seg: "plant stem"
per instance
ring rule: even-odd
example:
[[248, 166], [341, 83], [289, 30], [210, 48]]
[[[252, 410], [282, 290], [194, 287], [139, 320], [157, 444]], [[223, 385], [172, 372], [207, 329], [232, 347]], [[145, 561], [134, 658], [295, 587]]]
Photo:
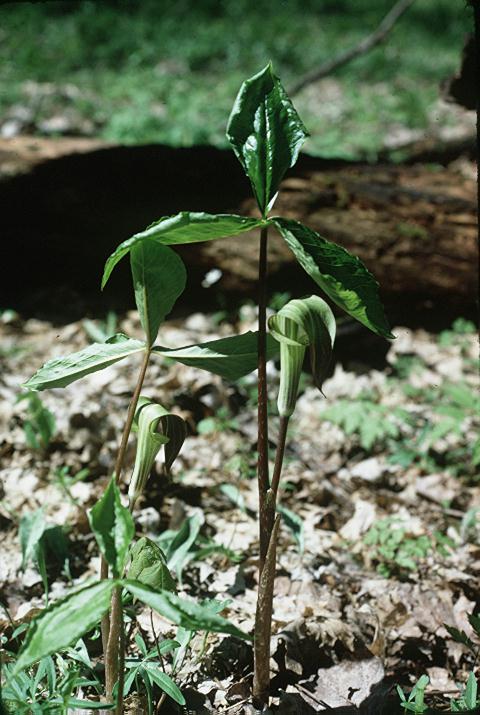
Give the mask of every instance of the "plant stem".
[[[123, 612], [121, 598], [121, 588], [115, 588], [112, 594], [110, 613], [102, 617], [101, 628], [103, 649], [105, 657], [106, 696], [110, 701], [115, 683], [119, 679], [117, 706], [117, 715], [121, 715], [123, 711], [123, 681], [124, 675], [123, 670], [124, 656], [123, 647], [124, 643], [123, 620]], [[151, 349], [147, 348], [145, 352], [137, 381], [129, 406], [126, 420], [114, 468], [116, 483], [119, 483], [123, 467], [129, 438], [137, 406], [149, 361]], [[102, 555], [101, 562], [100, 579], [108, 578], [108, 564]]]
[[116, 483], [119, 484], [124, 462], [127, 445], [133, 422], [137, 405], [140, 395], [149, 361], [151, 352], [151, 348], [147, 348], [145, 352], [136, 386], [129, 405], [126, 421], [122, 436], [120, 445], [115, 464], [114, 471], [116, 479]]
[[[119, 665], [119, 653], [120, 633], [123, 623], [123, 614], [121, 598], [121, 586], [116, 586], [112, 594], [110, 614], [111, 612], [111, 624], [107, 647], [105, 655], [106, 693], [107, 700], [111, 701], [114, 686], [118, 679]], [[123, 694], [118, 693], [118, 698], [123, 697]]]
[[275, 502], [277, 497], [284, 457], [287, 432], [289, 421], [289, 416], [280, 416], [279, 431], [278, 441], [277, 443], [274, 469], [272, 479], [271, 488]]
[[271, 484], [267, 501], [267, 509], [268, 529], [269, 535], [272, 531], [275, 519], [277, 499], [283, 463], [289, 418], [289, 416], [280, 416], [279, 433], [276, 450], [275, 461]]
[[273, 593], [276, 564], [276, 546], [280, 517], [276, 515], [270, 537], [264, 568], [260, 576], [259, 582], [255, 621], [254, 654], [253, 706], [261, 711], [268, 702], [270, 685], [270, 650], [271, 624], [273, 601]]
[[260, 559], [259, 572], [262, 572], [266, 557], [270, 538], [268, 527], [268, 516], [266, 510], [267, 491], [269, 487], [268, 450], [268, 414], [267, 391], [266, 362], [266, 315], [267, 293], [267, 252], [268, 226], [261, 228], [259, 258], [259, 278], [258, 315], [258, 467], [259, 521]]

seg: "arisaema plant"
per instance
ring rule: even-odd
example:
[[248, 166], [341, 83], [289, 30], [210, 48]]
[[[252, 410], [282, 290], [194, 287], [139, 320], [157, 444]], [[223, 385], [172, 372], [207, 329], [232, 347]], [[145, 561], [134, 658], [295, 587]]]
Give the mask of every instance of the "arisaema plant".
[[[190, 617], [191, 625], [243, 635], [220, 616], [210, 616], [199, 606], [183, 602], [166, 588], [167, 576], [159, 582], [164, 588], [156, 589], [138, 580], [123, 578], [134, 529], [129, 511], [122, 506], [118, 489], [124, 465], [126, 448], [133, 424], [138, 432], [137, 457], [128, 490], [131, 510], [145, 487], [146, 480], [160, 447], [164, 446], [166, 468], [171, 467], [186, 434], [181, 419], [164, 408], [141, 398], [142, 386], [150, 360], [164, 357], [217, 374], [230, 382], [258, 368], [258, 473], [259, 583], [254, 638], [253, 704], [261, 710], [268, 704], [270, 679], [269, 668], [272, 604], [279, 519], [277, 503], [289, 419], [294, 412], [303, 362], [308, 354], [315, 384], [321, 389], [332, 352], [335, 336], [335, 319], [327, 301], [316, 295], [292, 300], [267, 321], [268, 237], [272, 230], [279, 234], [324, 297], [380, 336], [392, 338], [379, 296], [377, 282], [357, 257], [295, 220], [270, 214], [286, 171], [294, 165], [308, 133], [270, 64], [241, 86], [228, 122], [227, 136], [251, 184], [261, 218], [187, 211], [160, 219], [120, 244], [106, 262], [102, 282], [104, 288], [118, 262], [129, 255], [136, 302], [145, 336], [142, 340], [119, 334], [69, 356], [48, 361], [26, 384], [32, 391], [65, 386], [88, 374], [138, 353], [142, 362], [129, 407], [111, 482], [104, 496], [91, 512], [91, 523], [102, 553], [101, 580], [51, 607], [33, 628], [19, 660], [23, 666], [51, 652], [46, 629], [56, 627], [56, 617], [87, 602], [93, 604], [74, 634], [69, 630], [63, 641], [72, 640], [102, 617], [102, 632], [106, 665], [106, 693], [110, 700], [117, 681], [117, 713], [122, 712], [124, 634], [121, 596], [125, 590], [183, 626]], [[157, 344], [158, 329], [185, 288], [186, 272], [182, 261], [172, 246], [224, 238], [239, 240], [244, 232], [259, 231], [258, 288], [258, 331], [172, 349]], [[278, 397], [279, 433], [272, 477], [269, 473], [267, 390], [266, 362], [280, 353], [280, 384]], [[149, 574], [156, 569], [161, 573], [161, 558], [156, 559], [149, 550]], [[129, 573], [140, 574], [143, 570], [130, 567]]]

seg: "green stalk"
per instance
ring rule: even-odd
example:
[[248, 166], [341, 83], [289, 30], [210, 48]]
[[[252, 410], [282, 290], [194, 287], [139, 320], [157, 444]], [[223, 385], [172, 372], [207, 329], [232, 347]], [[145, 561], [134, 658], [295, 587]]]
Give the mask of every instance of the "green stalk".
[[259, 258], [259, 274], [258, 321], [258, 466], [259, 522], [260, 558], [259, 572], [262, 572], [266, 557], [270, 538], [266, 500], [269, 487], [268, 447], [268, 416], [266, 362], [266, 324], [267, 290], [267, 254], [268, 226], [261, 228]]
[[[102, 617], [101, 628], [103, 648], [105, 660], [106, 696], [109, 701], [112, 697], [113, 688], [118, 678], [119, 683], [116, 714], [123, 715], [123, 699], [124, 653], [120, 645], [124, 642], [123, 623], [123, 611], [121, 599], [121, 588], [115, 588], [112, 594], [110, 613]], [[145, 352], [137, 382], [129, 406], [120, 445], [115, 464], [114, 471], [116, 482], [119, 483], [123, 467], [129, 438], [137, 406], [149, 361], [151, 349], [147, 348]], [[108, 564], [102, 555], [101, 564], [100, 579], [108, 578]]]

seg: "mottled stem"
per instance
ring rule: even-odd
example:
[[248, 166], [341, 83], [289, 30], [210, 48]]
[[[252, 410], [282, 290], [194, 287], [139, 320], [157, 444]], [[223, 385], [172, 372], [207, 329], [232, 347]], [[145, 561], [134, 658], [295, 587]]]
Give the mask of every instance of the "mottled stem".
[[280, 416], [279, 430], [274, 467], [271, 484], [269, 492], [269, 498], [267, 501], [267, 526], [269, 535], [272, 531], [275, 519], [278, 492], [283, 464], [287, 433], [289, 420], [289, 416]]
[[268, 517], [266, 500], [269, 487], [268, 448], [268, 411], [266, 365], [266, 315], [267, 293], [267, 252], [268, 226], [261, 228], [259, 259], [259, 285], [258, 308], [258, 471], [259, 517], [260, 564], [259, 569], [261, 574], [264, 565], [270, 538], [268, 527]]
[[263, 570], [260, 576], [255, 619], [253, 701], [253, 706], [261, 711], [268, 704], [270, 685], [270, 651], [271, 625], [273, 602], [273, 594], [276, 564], [276, 546], [280, 518], [278, 514], [274, 522], [269, 541], [267, 553]]

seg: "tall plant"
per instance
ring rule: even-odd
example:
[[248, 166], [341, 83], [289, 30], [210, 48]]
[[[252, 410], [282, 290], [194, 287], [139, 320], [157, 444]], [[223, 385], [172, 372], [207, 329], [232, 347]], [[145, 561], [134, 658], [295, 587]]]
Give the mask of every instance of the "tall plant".
[[[139, 399], [150, 358], [164, 356], [217, 374], [232, 382], [258, 367], [258, 423], [259, 583], [254, 636], [253, 704], [261, 710], [268, 702], [271, 619], [279, 520], [277, 505], [288, 424], [295, 407], [302, 364], [308, 350], [315, 383], [321, 389], [332, 351], [335, 335], [335, 321], [329, 305], [317, 295], [291, 301], [267, 321], [267, 283], [269, 230], [277, 230], [300, 264], [331, 301], [379, 335], [392, 338], [378, 295], [378, 284], [359, 259], [295, 220], [270, 215], [284, 173], [294, 165], [308, 133], [270, 64], [242, 84], [228, 122], [227, 136], [249, 179], [261, 214], [260, 218], [186, 211], [162, 218], [120, 244], [106, 262], [102, 282], [103, 289], [118, 262], [129, 253], [137, 307], [145, 335], [143, 342], [120, 334], [67, 357], [49, 361], [26, 385], [35, 390], [65, 386], [82, 377], [136, 353], [143, 355], [136, 386], [129, 407], [114, 469], [114, 477], [101, 503], [92, 509], [91, 524], [102, 552], [101, 581], [90, 588], [101, 594], [94, 616], [103, 615], [102, 635], [106, 658], [107, 695], [111, 697], [115, 682], [119, 682], [117, 712], [122, 712], [122, 687], [124, 650], [122, 596], [124, 589], [180, 623], [187, 619], [173, 611], [172, 598], [163, 585], [158, 591], [123, 577], [129, 542], [134, 534], [130, 515], [120, 503], [118, 488], [131, 429], [137, 414], [138, 428], [137, 457], [129, 489], [130, 511], [142, 490], [158, 449], [165, 443], [165, 463], [170, 466], [181, 445], [185, 432], [178, 421], [164, 409]], [[257, 228], [260, 234], [259, 263], [258, 331], [174, 349], [155, 345], [160, 325], [185, 287], [184, 264], [170, 246], [237, 236]], [[266, 361], [280, 351], [279, 434], [272, 478], [269, 469]], [[209, 629], [241, 634], [222, 618], [218, 622], [197, 614], [196, 626], [203, 618]], [[32, 647], [35, 635], [26, 643], [22, 663], [43, 656], [45, 649]]]
[[270, 64], [260, 72], [244, 82], [238, 94], [228, 123], [227, 136], [251, 184], [262, 218], [260, 229], [258, 320], [258, 476], [260, 553], [259, 562], [259, 583], [255, 624], [253, 697], [255, 706], [261, 710], [268, 702], [270, 677], [269, 672], [271, 621], [279, 517], [276, 510], [289, 419], [295, 408], [301, 371], [306, 349], [310, 351], [310, 362], [315, 383], [320, 390], [328, 367], [335, 337], [335, 322], [331, 309], [324, 300], [316, 296], [291, 301], [267, 321], [271, 334], [280, 344], [280, 385], [278, 398], [279, 432], [272, 479], [269, 475], [266, 350], [267, 331], [266, 308], [267, 253], [269, 228], [275, 229], [285, 241], [302, 267], [326, 295], [338, 306], [379, 335], [392, 338], [378, 294], [378, 284], [362, 263], [340, 246], [326, 240], [299, 222], [281, 217], [269, 217], [285, 172], [294, 165], [307, 135], [307, 131]]

